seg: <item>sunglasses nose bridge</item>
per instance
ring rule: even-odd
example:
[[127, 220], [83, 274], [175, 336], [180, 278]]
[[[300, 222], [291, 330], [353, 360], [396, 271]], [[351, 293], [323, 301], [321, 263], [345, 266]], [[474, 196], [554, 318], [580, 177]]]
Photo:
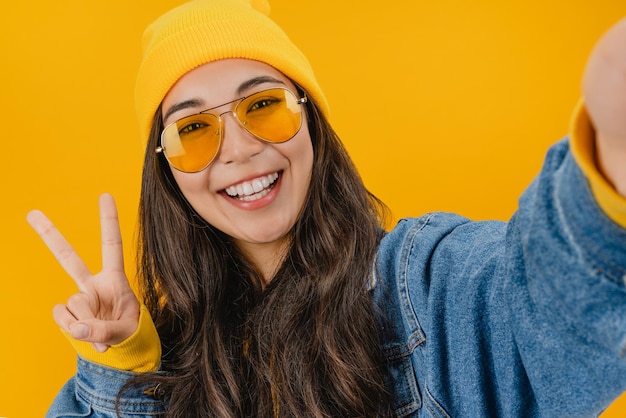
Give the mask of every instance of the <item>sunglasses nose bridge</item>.
[[246, 122], [240, 119], [237, 113], [237, 108], [235, 107], [231, 109], [218, 114], [218, 118], [221, 136], [223, 140], [225, 129], [225, 120], [224, 116], [230, 113], [238, 126], [243, 129], [246, 133], [250, 133], [249, 132], [246, 126]]
[[[220, 137], [220, 147], [216, 154], [216, 158], [223, 164], [227, 164], [235, 162], [243, 162], [262, 152], [266, 142], [249, 131], [238, 117], [235, 111], [230, 110], [219, 114]], [[227, 117], [227, 113], [232, 113], [232, 118]]]

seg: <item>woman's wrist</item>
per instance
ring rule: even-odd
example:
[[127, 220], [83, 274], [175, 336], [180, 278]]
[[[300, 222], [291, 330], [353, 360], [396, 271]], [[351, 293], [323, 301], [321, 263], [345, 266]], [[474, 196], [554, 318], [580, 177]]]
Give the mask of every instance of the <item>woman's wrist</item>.
[[150, 315], [146, 307], [141, 305], [138, 325], [136, 330], [130, 337], [118, 344], [110, 346], [105, 352], [97, 352], [91, 343], [77, 340], [71, 337], [67, 332], [63, 331], [79, 356], [89, 361], [117, 369], [135, 372], [153, 372], [157, 370], [160, 364], [161, 356], [161, 347], [159, 337]]

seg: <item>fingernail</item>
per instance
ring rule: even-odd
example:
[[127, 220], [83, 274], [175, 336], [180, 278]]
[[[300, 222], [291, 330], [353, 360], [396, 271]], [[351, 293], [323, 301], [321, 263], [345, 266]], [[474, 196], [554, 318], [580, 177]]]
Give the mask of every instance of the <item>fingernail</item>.
[[78, 339], [84, 339], [88, 337], [90, 332], [90, 331], [89, 327], [85, 324], [78, 324], [72, 327], [71, 327], [70, 331], [73, 338]]
[[107, 350], [109, 346], [105, 344], [99, 343], [92, 343], [92, 344], [96, 351], [101, 352], [101, 353], [106, 351]]

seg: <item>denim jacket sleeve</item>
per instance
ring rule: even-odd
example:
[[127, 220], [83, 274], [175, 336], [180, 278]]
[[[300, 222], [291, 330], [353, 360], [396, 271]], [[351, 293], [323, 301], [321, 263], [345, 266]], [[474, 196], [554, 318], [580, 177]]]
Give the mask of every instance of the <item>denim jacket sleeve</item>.
[[397, 415], [428, 417], [467, 417], [506, 416], [585, 417], [596, 416], [626, 389], [626, 288], [626, 231], [609, 219], [596, 204], [585, 178], [569, 152], [568, 143], [565, 139], [550, 149], [541, 173], [521, 197], [518, 210], [509, 222], [471, 222], [455, 215], [438, 213], [401, 221], [383, 240], [379, 248], [374, 298], [380, 310], [382, 337], [389, 364], [389, 378]]

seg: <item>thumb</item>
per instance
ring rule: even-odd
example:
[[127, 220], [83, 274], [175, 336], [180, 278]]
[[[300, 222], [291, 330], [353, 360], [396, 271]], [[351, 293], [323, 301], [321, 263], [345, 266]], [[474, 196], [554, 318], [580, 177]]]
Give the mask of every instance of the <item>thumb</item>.
[[[75, 323], [70, 328], [69, 334], [73, 339], [81, 341], [89, 340], [91, 333], [91, 329], [88, 324], [82, 323]], [[96, 342], [92, 342], [91, 345], [96, 351], [101, 353], [106, 351], [110, 345]]]
[[93, 344], [97, 351], [105, 351], [108, 346], [118, 344], [129, 338], [137, 329], [138, 323], [138, 318], [128, 318], [117, 320], [103, 320], [92, 318], [79, 321], [71, 325], [70, 330], [70, 335], [77, 340], [89, 342]]
[[[94, 319], [86, 319], [74, 322], [66, 327], [62, 327], [62, 331], [79, 355], [87, 360], [117, 369], [144, 372], [152, 372], [158, 369], [161, 359], [161, 347], [157, 330], [146, 307], [141, 305], [138, 319], [132, 319], [109, 321], [105, 321]], [[72, 338], [72, 332], [83, 339]]]
[[622, 137], [626, 134], [626, 119], [623, 115], [626, 110], [626, 97], [623, 93], [626, 86], [626, 54], [623, 47], [626, 41], [626, 17], [609, 29], [596, 44], [589, 57], [583, 79], [583, 91], [587, 109], [596, 129], [609, 138]]
[[69, 332], [70, 336], [75, 339], [80, 340], [86, 340], [90, 337], [91, 331], [89, 325], [82, 323], [76, 323], [71, 325], [70, 324]]

